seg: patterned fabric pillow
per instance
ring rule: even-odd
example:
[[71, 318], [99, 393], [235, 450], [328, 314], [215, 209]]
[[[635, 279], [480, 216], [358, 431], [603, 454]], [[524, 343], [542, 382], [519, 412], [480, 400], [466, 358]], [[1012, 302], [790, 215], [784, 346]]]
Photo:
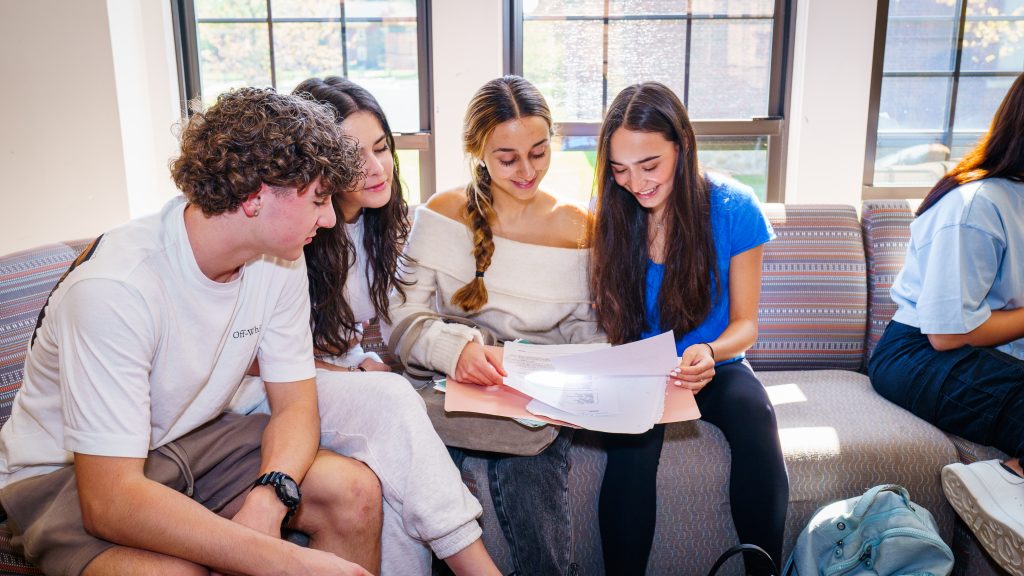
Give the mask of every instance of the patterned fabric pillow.
[[0, 257], [0, 427], [4, 424], [10, 415], [12, 402], [22, 383], [24, 363], [28, 343], [35, 326], [37, 317], [53, 286], [72, 262], [92, 239], [49, 245]]
[[866, 265], [859, 221], [854, 207], [837, 205], [796, 205], [766, 204], [764, 209], [777, 235], [775, 240], [765, 245], [764, 254], [758, 342], [746, 354], [755, 370], [861, 369], [866, 325]]
[[862, 225], [868, 269], [868, 330], [865, 345], [865, 366], [887, 325], [897, 308], [890, 296], [890, 289], [895, 278], [902, 268], [910, 238], [910, 224], [915, 218], [907, 200], [874, 200], [864, 202], [862, 208]]

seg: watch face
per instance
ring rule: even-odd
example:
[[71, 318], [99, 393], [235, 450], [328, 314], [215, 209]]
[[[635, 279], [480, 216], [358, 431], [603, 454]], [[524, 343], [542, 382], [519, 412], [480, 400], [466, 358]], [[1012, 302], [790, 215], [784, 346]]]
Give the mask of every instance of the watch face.
[[293, 479], [287, 478], [281, 480], [281, 486], [288, 498], [294, 501], [298, 501], [300, 498], [300, 494], [299, 490]]

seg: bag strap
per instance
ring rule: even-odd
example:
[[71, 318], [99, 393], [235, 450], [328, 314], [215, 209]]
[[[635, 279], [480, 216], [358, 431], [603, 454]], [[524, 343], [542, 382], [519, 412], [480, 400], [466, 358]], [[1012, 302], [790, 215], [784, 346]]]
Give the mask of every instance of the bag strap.
[[424, 327], [425, 321], [438, 317], [434, 314], [426, 311], [419, 311], [409, 315], [396, 324], [392, 330], [388, 343], [388, 347], [396, 355], [403, 366], [405, 373], [409, 376], [419, 379], [428, 379], [433, 377], [436, 373], [413, 365], [408, 360], [410, 351], [413, 344], [418, 338]]
[[61, 276], [51, 289], [37, 317], [37, 321], [30, 340], [29, 348], [30, 350], [36, 340], [38, 331], [42, 324], [45, 316], [46, 310], [52, 296], [60, 285], [74, 269], [92, 257], [103, 235], [102, 233], [92, 241], [74, 260], [69, 267]]
[[882, 484], [874, 487], [868, 490], [858, 501], [852, 513], [852, 517], [857, 518], [861, 518], [866, 515], [868, 509], [881, 492], [889, 491], [897, 494], [901, 497], [908, 508], [912, 508], [908, 491], [900, 485], [896, 484]]
[[[423, 310], [419, 312], [415, 312], [403, 318], [396, 324], [392, 327], [390, 336], [387, 343], [388, 349], [397, 354], [402, 340], [412, 325], [434, 315]], [[400, 359], [404, 362], [404, 358], [399, 356]]]
[[716, 561], [713, 565], [707, 576], [715, 576], [724, 563], [730, 558], [735, 555], [749, 552], [753, 554], [767, 562], [771, 570], [771, 574], [777, 574], [778, 572], [773, 560], [767, 552], [758, 546], [751, 544], [738, 544], [725, 551]]

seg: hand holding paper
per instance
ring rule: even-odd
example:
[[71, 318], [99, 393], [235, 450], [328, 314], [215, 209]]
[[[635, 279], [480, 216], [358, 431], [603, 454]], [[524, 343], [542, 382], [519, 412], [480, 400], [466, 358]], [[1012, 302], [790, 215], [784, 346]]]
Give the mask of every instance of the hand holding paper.
[[470, 341], [463, 349], [457, 362], [454, 377], [462, 382], [483, 385], [496, 385], [502, 383], [502, 378], [506, 375], [502, 366], [502, 349], [495, 346], [488, 346]]
[[650, 429], [655, 423], [700, 418], [691, 392], [672, 386], [666, 391], [665, 376], [676, 364], [675, 347], [671, 332], [615, 348], [606, 344], [586, 345], [534, 345], [511, 342], [504, 347], [505, 386], [494, 386], [475, 391], [455, 381], [449, 383], [445, 406], [448, 411], [470, 411], [516, 417], [528, 416], [557, 423], [567, 423], [594, 430], [625, 433], [640, 433]]

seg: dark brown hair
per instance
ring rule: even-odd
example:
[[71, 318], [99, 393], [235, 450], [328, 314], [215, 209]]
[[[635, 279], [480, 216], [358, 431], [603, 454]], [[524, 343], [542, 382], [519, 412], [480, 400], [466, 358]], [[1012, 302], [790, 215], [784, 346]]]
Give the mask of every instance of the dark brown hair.
[[491, 179], [483, 160], [485, 145], [495, 128], [506, 121], [535, 116], [543, 118], [551, 131], [552, 123], [551, 113], [543, 96], [536, 87], [522, 77], [509, 75], [488, 82], [475, 93], [468, 106], [463, 125], [463, 146], [470, 163], [470, 181], [466, 187], [467, 204], [465, 208], [468, 224], [473, 233], [474, 253], [477, 276], [453, 294], [451, 304], [460, 307], [467, 312], [477, 311], [488, 301], [488, 295], [482, 274], [489, 268], [494, 251], [493, 236], [491, 224], [495, 217]]
[[677, 146], [678, 153], [672, 185], [665, 209], [666, 251], [665, 272], [658, 299], [661, 326], [673, 329], [677, 338], [697, 327], [707, 316], [712, 306], [713, 286], [718, 286], [718, 272], [711, 230], [709, 185], [698, 164], [695, 136], [684, 105], [668, 87], [655, 81], [629, 86], [619, 93], [609, 108], [599, 134], [595, 185], [597, 197], [595, 221], [591, 233], [591, 288], [600, 322], [610, 341], [615, 344], [637, 340], [644, 330], [646, 321], [645, 282], [649, 251], [647, 232], [649, 214], [629, 191], [617, 185], [610, 163], [610, 138], [618, 129], [659, 134]]
[[350, 139], [343, 138], [334, 109], [301, 97], [278, 94], [272, 89], [240, 88], [220, 95], [209, 109], [203, 110], [199, 103], [193, 104], [193, 115], [185, 121], [180, 135], [181, 153], [170, 165], [172, 178], [189, 202], [197, 206], [208, 216], [234, 211], [264, 183], [273, 187], [295, 187], [303, 194], [309, 184], [320, 178], [322, 195], [348, 188], [360, 178], [360, 161], [358, 151]]
[[921, 215], [950, 191], [958, 186], [986, 178], [1006, 178], [1020, 182], [1024, 176], [1024, 74], [1020, 74], [1017, 78], [1002, 101], [993, 118], [990, 128], [980, 139], [974, 148], [965, 155], [963, 159], [932, 188], [919, 207], [916, 214]]
[[[305, 80], [295, 88], [295, 93], [306, 93], [316, 100], [332, 106], [342, 119], [354, 113], [364, 111], [373, 115], [380, 124], [393, 160], [391, 194], [388, 203], [379, 208], [364, 208], [362, 214], [364, 230], [363, 247], [367, 255], [367, 270], [370, 281], [370, 296], [377, 316], [385, 322], [390, 321], [388, 310], [389, 293], [393, 287], [401, 294], [406, 283], [399, 279], [398, 268], [408, 261], [402, 251], [408, 235], [407, 204], [402, 192], [399, 174], [399, 164], [393, 135], [382, 109], [377, 101], [367, 90], [345, 78], [333, 76], [322, 79], [314, 78]], [[356, 330], [356, 321], [344, 291], [349, 270], [356, 258], [356, 248], [346, 233], [339, 196], [335, 195], [332, 201], [339, 224], [332, 229], [320, 231], [305, 249], [312, 311], [311, 322], [315, 349], [333, 354], [342, 354], [350, 348], [348, 337]]]

